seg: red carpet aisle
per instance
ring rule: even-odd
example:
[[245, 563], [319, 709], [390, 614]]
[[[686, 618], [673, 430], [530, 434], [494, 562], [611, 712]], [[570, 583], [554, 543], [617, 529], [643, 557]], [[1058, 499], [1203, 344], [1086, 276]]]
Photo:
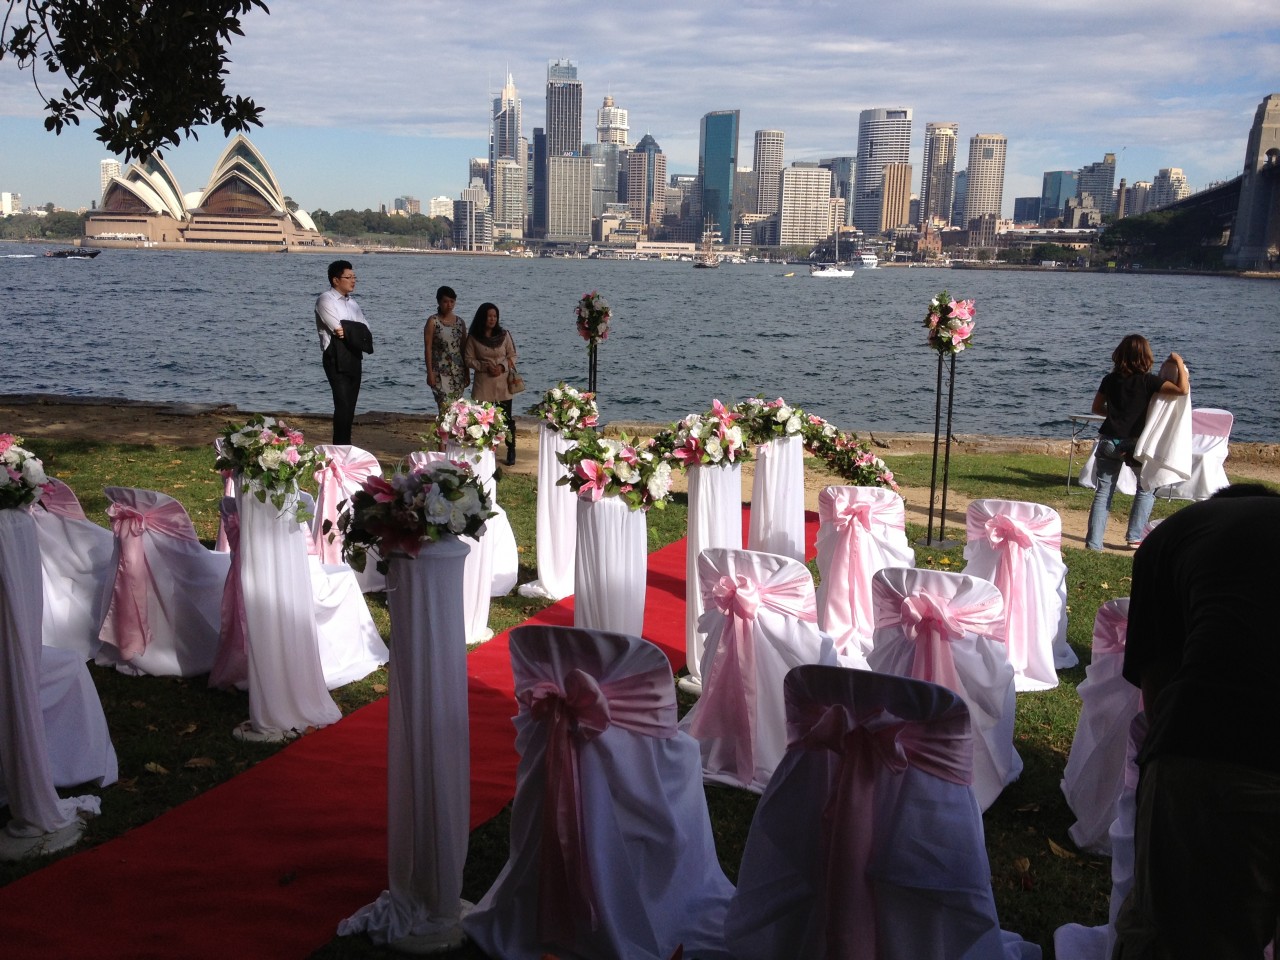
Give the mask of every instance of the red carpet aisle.
[[[149, 958], [304, 957], [333, 938], [338, 921], [369, 901], [385, 886], [387, 701], [383, 699], [290, 746], [241, 775], [117, 839], [54, 864], [0, 890], [0, 955], [9, 960], [89, 957], [145, 960]], [[514, 795], [513, 686], [505, 632], [468, 657], [472, 758], [472, 827], [494, 817]], [[649, 556], [645, 635], [664, 649], [676, 670], [684, 664], [685, 542], [677, 542]], [[540, 611], [530, 622], [572, 624], [572, 598]], [[816, 519], [810, 514], [806, 540], [811, 557]]]

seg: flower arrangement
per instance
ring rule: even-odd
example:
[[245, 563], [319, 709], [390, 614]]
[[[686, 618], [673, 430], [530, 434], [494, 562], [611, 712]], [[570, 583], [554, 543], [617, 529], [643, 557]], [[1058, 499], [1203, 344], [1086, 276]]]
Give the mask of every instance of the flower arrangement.
[[715, 399], [711, 410], [704, 414], [690, 414], [670, 427], [670, 439], [664, 438], [658, 442], [670, 445], [670, 459], [685, 467], [693, 465], [722, 465], [751, 459], [751, 451], [742, 429], [736, 422], [740, 416]]
[[953, 300], [945, 289], [931, 300], [923, 324], [928, 330], [927, 338], [929, 346], [940, 353], [959, 353], [972, 345], [972, 333], [976, 322], [974, 317], [976, 310], [974, 300]]
[[447, 535], [480, 538], [488, 518], [495, 516], [490, 499], [468, 465], [460, 462], [437, 460], [383, 477], [371, 474], [345, 505], [337, 523], [344, 536], [343, 556], [354, 569], [362, 571], [366, 565], [368, 548], [376, 546], [383, 559], [378, 561], [378, 570], [386, 573], [388, 556], [396, 554], [417, 557], [423, 543], [436, 541]]
[[530, 408], [529, 412], [543, 420], [551, 429], [561, 433], [596, 426], [598, 422], [598, 409], [593, 392], [579, 390], [561, 381], [545, 393], [541, 401]]
[[575, 310], [578, 334], [592, 346], [599, 341], [607, 339], [611, 313], [609, 305], [595, 290], [581, 298]]
[[255, 414], [243, 425], [229, 424], [221, 433], [222, 447], [215, 464], [216, 469], [238, 472], [254, 492], [260, 502], [265, 502], [268, 496], [278, 509], [283, 509], [286, 494], [297, 489], [299, 478], [313, 474], [321, 459], [312, 448], [306, 445], [303, 433], [290, 428], [284, 422], [263, 414]]
[[752, 444], [763, 444], [776, 438], [798, 435], [803, 432], [805, 413], [798, 408], [788, 405], [781, 397], [769, 402], [758, 396], [743, 401], [736, 405], [733, 411], [744, 434]]
[[596, 430], [586, 429], [574, 434], [575, 446], [559, 454], [559, 459], [568, 469], [568, 473], [558, 481], [558, 485], [568, 485], [581, 499], [597, 501], [606, 496], [618, 496], [632, 509], [646, 511], [653, 507], [663, 508], [669, 497], [672, 484], [671, 465], [651, 441], [637, 442], [623, 435], [617, 440], [603, 437]]
[[0, 436], [0, 479], [0, 509], [20, 508], [38, 501], [49, 484], [42, 461], [21, 445], [23, 438], [3, 432]]
[[453, 443], [463, 447], [481, 451], [493, 448], [506, 436], [508, 429], [506, 418], [501, 408], [492, 403], [459, 398], [452, 401], [437, 418], [436, 435], [441, 444]]
[[817, 416], [806, 415], [804, 430], [806, 450], [825, 464], [826, 468], [850, 484], [860, 486], [883, 486], [898, 492], [899, 488], [892, 472], [882, 459], [872, 454], [868, 445], [855, 434], [839, 430], [827, 421]]

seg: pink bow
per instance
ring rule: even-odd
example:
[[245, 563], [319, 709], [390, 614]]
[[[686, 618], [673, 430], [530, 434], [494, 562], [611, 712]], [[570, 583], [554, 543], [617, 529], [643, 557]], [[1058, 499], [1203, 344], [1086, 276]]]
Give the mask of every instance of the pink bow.
[[[314, 541], [322, 563], [330, 564], [342, 562], [343, 539], [337, 528], [339, 504], [350, 497], [369, 476], [378, 474], [382, 471], [375, 456], [361, 449], [341, 446], [323, 445], [317, 448], [326, 459], [323, 466], [316, 470], [314, 475], [318, 486]], [[328, 535], [323, 533], [325, 520], [330, 522], [330, 530], [336, 535], [331, 543]]]
[[62, 481], [50, 478], [48, 484], [44, 488], [38, 503], [45, 508], [49, 514], [63, 518], [85, 520], [86, 516], [80, 504], [73, 491]]
[[231, 497], [225, 497], [220, 508], [221, 525], [226, 534], [231, 555], [231, 562], [223, 592], [220, 610], [220, 632], [218, 649], [210, 672], [209, 683], [211, 687], [229, 689], [248, 679], [247, 662], [247, 623], [244, 605], [239, 546], [240, 537], [239, 516], [236, 501]]
[[823, 490], [819, 497], [819, 518], [818, 549], [823, 554], [830, 543], [830, 559], [824, 572], [824, 629], [835, 638], [838, 649], [845, 653], [870, 641], [873, 630], [873, 612], [871, 600], [871, 581], [877, 569], [871, 534], [874, 523], [899, 530], [904, 528], [904, 514], [901, 500], [896, 497], [891, 502], [855, 500], [856, 491], [838, 487]]
[[902, 600], [899, 609], [900, 620], [905, 634], [913, 642], [914, 654], [910, 677], [939, 684], [955, 692], [961, 692], [961, 687], [950, 644], [964, 637], [967, 627], [953, 614], [946, 600], [928, 593], [922, 592]]
[[1125, 650], [1128, 618], [1128, 606], [1126, 602], [1108, 601], [1099, 607], [1095, 621], [1092, 650], [1094, 654], [1123, 654]]
[[714, 656], [707, 668], [703, 694], [689, 726], [689, 734], [700, 740], [724, 738], [734, 757], [733, 770], [739, 782], [749, 785], [755, 778], [755, 727], [756, 673], [753, 625], [760, 607], [808, 622], [816, 622], [816, 607], [811, 581], [807, 575], [774, 584], [761, 584], [739, 573], [736, 577], [721, 576], [713, 582], [704, 575], [700, 586], [709, 606], [698, 626], [709, 633], [715, 618], [726, 618]]
[[600, 684], [594, 677], [578, 668], [567, 673], [561, 686], [550, 680], [539, 681], [516, 694], [522, 709], [549, 726], [547, 737], [538, 892], [538, 937], [543, 942], [573, 943], [579, 923], [597, 929], [599, 906], [587, 856], [581, 804], [580, 748], [612, 725], [658, 739], [675, 738], [675, 693], [669, 677], [650, 672]]
[[198, 542], [191, 522], [182, 506], [176, 501], [169, 500], [144, 513], [134, 507], [121, 503], [110, 503], [106, 511], [118, 544], [119, 558], [109, 609], [101, 630], [101, 640], [117, 647], [122, 659], [127, 661], [144, 652], [151, 639], [148, 611], [148, 586], [151, 574], [142, 537], [147, 531], [191, 542]]
[[847, 707], [837, 704], [825, 708], [811, 725], [791, 723], [793, 749], [833, 751], [839, 758], [834, 786], [822, 815], [822, 840], [819, 848], [824, 854], [827, 954], [855, 960], [874, 960], [878, 957], [875, 894], [869, 874], [877, 820], [875, 807], [876, 783], [883, 769], [900, 776], [910, 765], [953, 784], [972, 783], [972, 744], [967, 713], [959, 711], [930, 722], [907, 721], [881, 709], [861, 718], [854, 718]]

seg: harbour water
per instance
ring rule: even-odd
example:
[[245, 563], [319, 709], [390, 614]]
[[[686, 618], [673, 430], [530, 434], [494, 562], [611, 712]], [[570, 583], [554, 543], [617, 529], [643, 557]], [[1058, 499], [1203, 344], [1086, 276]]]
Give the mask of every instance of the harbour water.
[[[930, 268], [865, 270], [851, 278], [811, 279], [803, 268], [758, 264], [695, 271], [686, 263], [527, 259], [496, 257], [362, 255], [352, 258], [359, 279], [356, 294], [373, 328], [376, 353], [367, 359], [358, 411], [435, 412], [422, 362], [422, 328], [441, 283], [459, 291], [458, 313], [469, 321], [481, 301], [495, 301], [516, 342], [528, 391], [515, 401], [520, 413], [560, 378], [585, 387], [588, 356], [574, 325], [573, 306], [585, 291], [598, 290], [614, 308], [611, 333], [598, 352], [602, 419], [667, 421], [710, 406], [710, 400], [779, 395], [854, 431], [932, 431], [936, 363], [921, 326], [926, 302], [941, 289], [978, 301], [975, 345], [957, 358], [954, 432], [1057, 437], [1069, 434], [1067, 416], [1087, 411], [1115, 344], [1129, 331], [1147, 335], [1159, 359], [1171, 349], [1184, 355], [1192, 376], [1192, 404], [1232, 410], [1237, 441], [1280, 442], [1280, 337], [1280, 283], [1221, 277], [1008, 272]], [[237, 405], [244, 410], [331, 411], [313, 319], [314, 298], [326, 287], [327, 255], [269, 255], [109, 250], [93, 261], [42, 258], [43, 247], [0, 244], [0, 331], [6, 357], [2, 391]]]

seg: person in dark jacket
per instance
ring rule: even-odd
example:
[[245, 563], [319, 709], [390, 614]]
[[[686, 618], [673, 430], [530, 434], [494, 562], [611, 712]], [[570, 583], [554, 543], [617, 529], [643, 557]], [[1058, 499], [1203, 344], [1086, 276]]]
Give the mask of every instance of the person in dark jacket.
[[330, 288], [318, 297], [315, 307], [315, 321], [323, 352], [323, 366], [333, 394], [334, 406], [332, 444], [350, 446], [352, 425], [361, 382], [363, 354], [373, 352], [372, 335], [360, 305], [351, 296], [356, 286], [356, 275], [350, 261], [338, 260], [329, 264], [328, 273]]

